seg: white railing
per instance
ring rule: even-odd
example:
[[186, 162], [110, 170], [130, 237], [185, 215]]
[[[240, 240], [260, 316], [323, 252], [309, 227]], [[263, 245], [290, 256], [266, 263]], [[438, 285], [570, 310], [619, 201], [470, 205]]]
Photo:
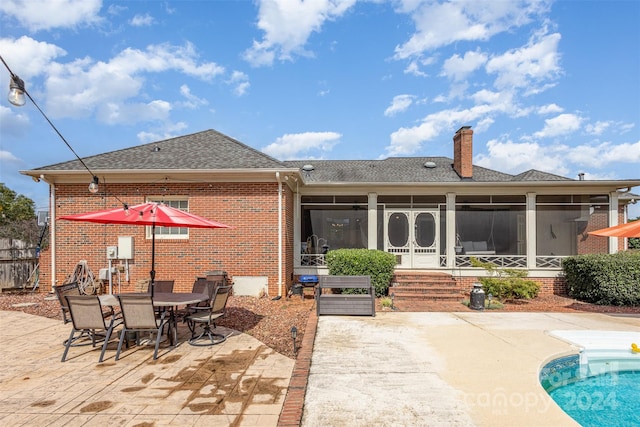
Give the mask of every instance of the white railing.
[[301, 254], [300, 263], [301, 266], [326, 266], [325, 254]]
[[[472, 257], [481, 262], [490, 262], [499, 267], [506, 268], [527, 268], [527, 257], [524, 255], [480, 255]], [[541, 268], [558, 269], [562, 268], [562, 260], [566, 257], [560, 256], [536, 256], [536, 267]], [[300, 266], [326, 266], [325, 254], [300, 254]], [[473, 267], [471, 263], [471, 256], [467, 255], [455, 255], [455, 267]], [[447, 259], [445, 255], [440, 255], [439, 262], [439, 267], [447, 268]]]
[[494, 264], [499, 267], [508, 268], [527, 268], [527, 257], [523, 255], [476, 255], [472, 256], [468, 255], [456, 255], [456, 267], [472, 267], [471, 258], [473, 258], [481, 262], [485, 263], [489, 262]]

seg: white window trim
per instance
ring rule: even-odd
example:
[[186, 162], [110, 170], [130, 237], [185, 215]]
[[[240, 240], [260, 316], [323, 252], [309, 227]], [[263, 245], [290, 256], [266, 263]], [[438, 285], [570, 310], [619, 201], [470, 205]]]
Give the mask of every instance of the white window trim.
[[[147, 196], [147, 202], [156, 202], [158, 203], [176, 201], [185, 201], [189, 203], [189, 196]], [[186, 228], [187, 232], [186, 234], [156, 234], [156, 240], [189, 240], [189, 227], [179, 227], [182, 228]], [[151, 240], [152, 238], [152, 226], [146, 226], [145, 229], [145, 235], [146, 239]]]

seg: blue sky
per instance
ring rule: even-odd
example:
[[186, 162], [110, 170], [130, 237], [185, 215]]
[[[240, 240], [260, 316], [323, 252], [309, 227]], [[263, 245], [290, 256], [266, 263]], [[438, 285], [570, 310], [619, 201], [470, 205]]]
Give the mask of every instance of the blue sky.
[[[474, 128], [474, 164], [509, 173], [519, 173], [533, 168], [573, 178], [583, 171], [586, 179], [640, 179], [640, 1], [523, 1], [319, 0], [190, 1], [5, 0], [0, 3], [0, 54], [78, 154], [82, 157], [213, 128], [279, 159], [379, 159], [394, 156], [452, 156], [452, 135], [463, 125]], [[36, 201], [38, 209], [47, 209], [48, 187], [17, 172], [75, 158], [31, 103], [17, 109], [0, 96], [0, 182]], [[8, 92], [9, 73], [2, 66], [0, 82]], [[631, 216], [640, 216], [640, 204], [636, 204]]]

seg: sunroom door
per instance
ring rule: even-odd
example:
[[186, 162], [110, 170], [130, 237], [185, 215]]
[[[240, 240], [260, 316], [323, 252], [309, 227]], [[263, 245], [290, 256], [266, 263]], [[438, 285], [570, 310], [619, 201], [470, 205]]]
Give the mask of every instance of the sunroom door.
[[439, 266], [439, 239], [438, 234], [439, 214], [438, 210], [409, 210], [391, 210], [386, 212], [385, 231], [385, 237], [386, 251], [397, 254], [399, 268], [433, 268]]

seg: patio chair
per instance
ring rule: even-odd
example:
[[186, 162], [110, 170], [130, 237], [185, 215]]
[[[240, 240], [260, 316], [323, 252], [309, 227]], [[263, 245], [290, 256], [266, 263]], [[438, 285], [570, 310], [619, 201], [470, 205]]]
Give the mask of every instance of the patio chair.
[[[62, 356], [61, 362], [65, 362], [70, 346], [86, 345], [84, 344], [77, 344], [77, 340], [82, 336], [90, 338], [92, 346], [95, 347], [97, 341], [102, 340], [104, 341], [99, 359], [99, 363], [103, 361], [104, 355], [113, 330], [117, 326], [122, 322], [118, 316], [112, 316], [107, 324], [107, 319], [104, 315], [98, 296], [92, 295], [66, 295], [64, 298], [67, 303], [67, 305], [73, 326], [69, 337], [65, 342], [65, 349]], [[104, 337], [100, 336], [98, 340], [97, 331], [104, 331]]]
[[66, 301], [65, 296], [70, 295], [76, 296], [81, 295], [78, 282], [73, 282], [57, 286], [58, 285], [54, 286], [54, 290], [60, 304], [63, 322], [65, 324], [71, 322], [67, 300]]
[[207, 280], [206, 278], [198, 277], [194, 282], [191, 292], [194, 293], [199, 293], [208, 295], [208, 300], [195, 304], [190, 305], [181, 310], [175, 310], [175, 316], [180, 319], [186, 322], [186, 317], [194, 312], [194, 307], [200, 307], [208, 310], [212, 296], [213, 297], [216, 287], [224, 285], [222, 280], [215, 281]]
[[[226, 339], [225, 335], [214, 333], [212, 329], [216, 327], [215, 320], [219, 318], [225, 314], [226, 306], [232, 286], [218, 286], [210, 302], [208, 307], [192, 307], [194, 312], [186, 316], [186, 320], [192, 335], [188, 342], [195, 346], [208, 346], [223, 343]], [[203, 329], [201, 333], [197, 336], [196, 329], [196, 324], [201, 324]]]
[[[154, 287], [153, 292], [156, 293], [172, 293], [173, 291], [175, 280], [156, 280], [153, 284]], [[148, 292], [151, 293], [152, 291], [151, 287], [151, 283], [149, 283]]]
[[157, 319], [151, 295], [147, 294], [120, 294], [118, 297], [123, 318], [124, 326], [121, 332], [115, 360], [119, 360], [119, 357], [123, 342], [127, 339], [128, 346], [128, 332], [136, 332], [136, 345], [140, 344], [139, 332], [148, 332], [155, 333], [155, 349], [153, 359], [157, 359], [157, 355], [164, 327], [167, 325], [166, 312], [163, 311], [161, 316]]

